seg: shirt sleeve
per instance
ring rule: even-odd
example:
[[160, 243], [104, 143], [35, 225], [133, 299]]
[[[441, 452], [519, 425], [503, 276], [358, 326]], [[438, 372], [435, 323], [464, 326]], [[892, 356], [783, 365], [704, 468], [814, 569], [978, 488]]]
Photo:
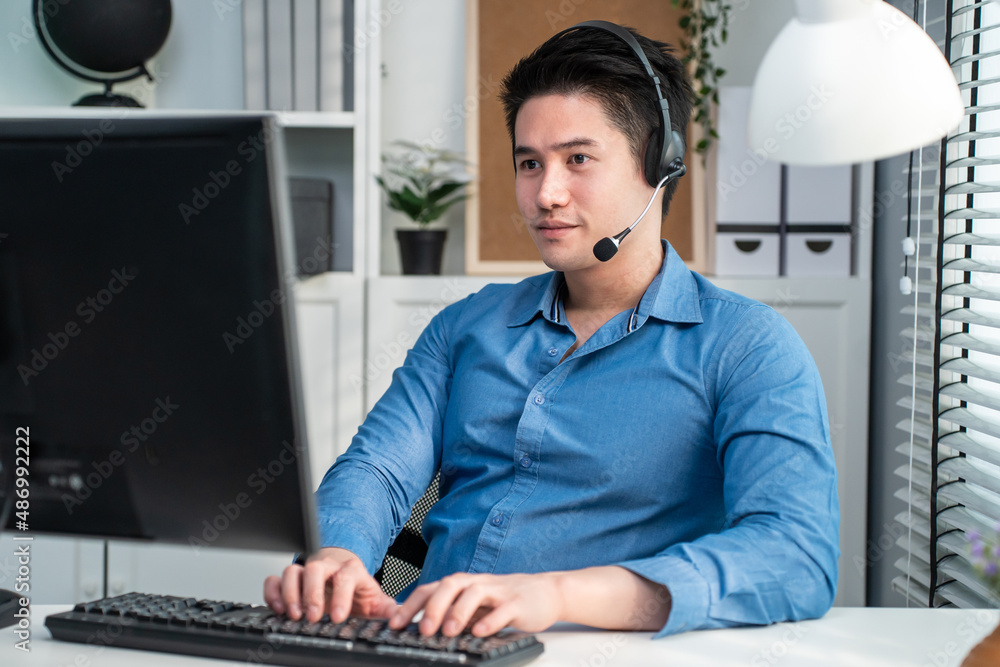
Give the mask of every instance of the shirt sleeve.
[[407, 355], [402, 366], [394, 371], [390, 386], [370, 412], [346, 451], [326, 473], [315, 494], [321, 547], [344, 547], [359, 556], [371, 573], [377, 570], [387, 549], [408, 518], [412, 507], [425, 491], [440, 465], [443, 422], [452, 380], [452, 369], [448, 341], [448, 320], [460, 306], [461, 302], [448, 307], [432, 319]]
[[796, 332], [780, 315], [764, 305], [750, 307], [719, 342], [706, 376], [708, 395], [716, 398], [714, 437], [718, 463], [724, 475], [725, 522], [721, 530], [686, 543], [675, 544], [653, 557], [618, 563], [642, 577], [666, 586], [671, 594], [671, 614], [657, 637], [692, 630], [821, 617], [831, 607], [837, 583], [839, 511], [836, 474], [823, 392], [816, 364]]

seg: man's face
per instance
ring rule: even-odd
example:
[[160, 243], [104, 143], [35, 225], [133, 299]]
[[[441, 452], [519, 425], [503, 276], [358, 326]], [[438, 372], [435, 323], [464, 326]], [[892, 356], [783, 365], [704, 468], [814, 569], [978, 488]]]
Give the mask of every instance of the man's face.
[[[519, 208], [544, 262], [552, 269], [566, 272], [583, 270], [601, 264], [593, 255], [593, 247], [602, 238], [617, 234], [633, 222], [654, 191], [640, 172], [625, 135], [609, 122], [599, 102], [587, 96], [568, 96], [551, 94], [530, 99], [520, 107], [515, 123], [516, 196]], [[632, 235], [652, 235], [659, 239], [659, 206], [654, 206], [646, 216], [656, 220], [641, 222]], [[638, 238], [622, 243], [622, 256], [628, 248], [638, 246]]]

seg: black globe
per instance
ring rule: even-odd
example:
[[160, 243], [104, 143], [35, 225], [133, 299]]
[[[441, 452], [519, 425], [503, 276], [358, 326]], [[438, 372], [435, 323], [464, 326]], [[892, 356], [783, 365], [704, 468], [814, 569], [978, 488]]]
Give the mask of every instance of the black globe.
[[158, 52], [165, 42], [171, 25], [172, 13], [170, 0], [59, 0], [59, 2], [43, 2], [44, 20], [51, 40], [68, 59], [85, 68], [102, 73], [117, 73], [141, 66]]

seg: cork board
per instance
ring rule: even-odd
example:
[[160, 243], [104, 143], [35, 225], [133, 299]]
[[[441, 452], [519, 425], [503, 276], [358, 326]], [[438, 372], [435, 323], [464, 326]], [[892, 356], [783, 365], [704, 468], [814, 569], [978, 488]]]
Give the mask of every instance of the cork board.
[[[466, 207], [466, 271], [470, 274], [532, 274], [548, 270], [541, 261], [516, 204], [510, 142], [497, 96], [501, 79], [517, 61], [554, 34], [581, 21], [600, 19], [634, 27], [646, 36], [677, 45], [683, 33], [677, 22], [683, 13], [668, 1], [630, 0], [467, 0], [467, 152], [475, 172]], [[692, 270], [704, 271], [706, 267], [705, 178], [700, 156], [689, 150], [685, 160], [689, 172], [680, 180], [662, 229], [662, 238], [667, 238]], [[696, 126], [689, 122], [688, 147], [697, 144]]]

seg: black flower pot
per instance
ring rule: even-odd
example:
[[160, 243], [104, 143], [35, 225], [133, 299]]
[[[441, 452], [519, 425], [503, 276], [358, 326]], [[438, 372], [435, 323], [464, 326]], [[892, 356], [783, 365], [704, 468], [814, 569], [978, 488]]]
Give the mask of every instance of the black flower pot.
[[397, 229], [396, 233], [401, 255], [402, 271], [403, 275], [440, 275], [443, 251], [447, 230], [403, 230]]

